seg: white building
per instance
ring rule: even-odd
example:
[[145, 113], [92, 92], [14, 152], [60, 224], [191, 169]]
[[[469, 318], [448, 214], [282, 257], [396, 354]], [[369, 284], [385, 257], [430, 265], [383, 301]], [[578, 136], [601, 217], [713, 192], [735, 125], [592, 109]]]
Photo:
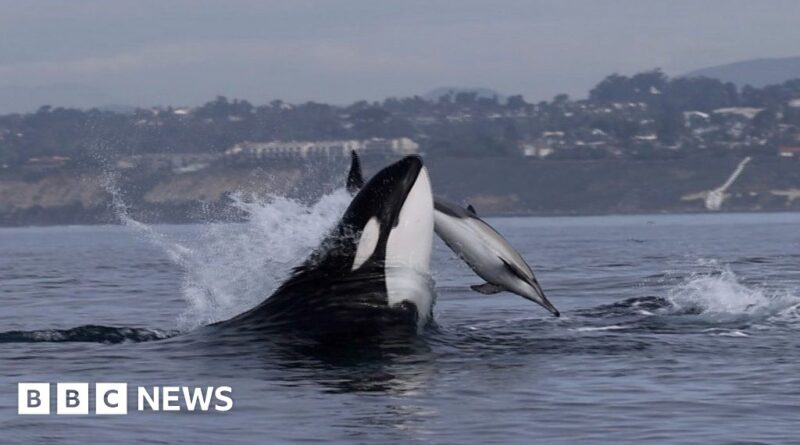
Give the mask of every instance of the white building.
[[743, 117], [749, 120], [754, 118], [757, 114], [763, 110], [763, 108], [745, 107], [729, 107], [725, 108], [719, 108], [712, 111], [716, 114], [729, 115], [734, 115]]
[[535, 157], [543, 159], [549, 156], [555, 152], [552, 148], [546, 146], [533, 144], [522, 144], [522, 152], [523, 156], [528, 157]]
[[367, 154], [390, 154], [403, 156], [415, 154], [419, 153], [419, 145], [411, 139], [403, 137], [403, 138], [386, 139], [378, 138], [369, 139], [361, 142], [362, 145], [360, 149], [362, 150]]
[[245, 142], [239, 143], [225, 151], [225, 155], [230, 157], [273, 158], [339, 157], [348, 156], [353, 150], [365, 155], [402, 156], [418, 153], [419, 145], [409, 138], [384, 139], [375, 138], [367, 140], [292, 141], [286, 142], [277, 141], [269, 142]]

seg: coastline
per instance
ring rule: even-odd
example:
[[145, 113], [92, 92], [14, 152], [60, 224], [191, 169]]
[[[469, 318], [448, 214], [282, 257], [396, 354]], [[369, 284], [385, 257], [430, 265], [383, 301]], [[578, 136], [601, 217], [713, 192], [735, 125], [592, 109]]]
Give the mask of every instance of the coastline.
[[[676, 160], [646, 161], [620, 160], [546, 161], [517, 158], [432, 158], [427, 160], [436, 193], [452, 201], [472, 203], [482, 216], [581, 216], [659, 214], [784, 212], [800, 211], [800, 200], [792, 194], [800, 191], [800, 161], [774, 157], [756, 157], [724, 193], [725, 199], [719, 211], [708, 211], [701, 195], [723, 183], [742, 159], [732, 157], [698, 157]], [[0, 175], [0, 227], [92, 224], [112, 224], [118, 221], [112, 202], [112, 192], [117, 193], [132, 217], [143, 222], [179, 224], [212, 221], [236, 221], [242, 219], [241, 211], [230, 205], [232, 193], [237, 193], [241, 199], [261, 199], [272, 194], [310, 202], [342, 185], [347, 163], [342, 159], [322, 162], [303, 162], [248, 166], [213, 166], [201, 171], [186, 173], [147, 170], [114, 172], [117, 179], [113, 186], [108, 186], [106, 173], [95, 169], [44, 171]], [[377, 159], [365, 163], [365, 173], [370, 174], [381, 164]]]

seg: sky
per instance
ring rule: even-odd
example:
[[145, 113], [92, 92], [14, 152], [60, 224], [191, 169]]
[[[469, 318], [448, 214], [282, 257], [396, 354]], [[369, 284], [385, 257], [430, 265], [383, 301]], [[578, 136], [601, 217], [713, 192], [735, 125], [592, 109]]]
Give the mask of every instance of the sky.
[[440, 86], [489, 87], [503, 94], [522, 94], [530, 101], [549, 99], [560, 92], [583, 98], [591, 87], [611, 73], [629, 74], [658, 67], [672, 75], [710, 66], [754, 58], [800, 55], [800, 2], [793, 0], [741, 1], [737, 0], [471, 1], [281, 0], [169, 1], [0, 1], [0, 112], [27, 111], [48, 102], [77, 106], [121, 104], [138, 106], [197, 105], [222, 95], [261, 104], [277, 98], [289, 102], [315, 101], [337, 104], [421, 94]]

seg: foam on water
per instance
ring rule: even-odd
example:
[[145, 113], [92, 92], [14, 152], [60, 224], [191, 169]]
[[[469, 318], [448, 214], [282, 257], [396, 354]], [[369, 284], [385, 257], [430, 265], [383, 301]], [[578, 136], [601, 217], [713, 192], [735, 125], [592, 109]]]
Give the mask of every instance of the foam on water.
[[296, 200], [275, 196], [260, 198], [246, 197], [239, 193], [232, 194], [232, 209], [246, 214], [243, 223], [205, 224], [200, 236], [194, 239], [178, 241], [170, 238], [155, 227], [137, 221], [130, 217], [120, 191], [110, 175], [105, 188], [111, 193], [115, 213], [123, 223], [166, 252], [169, 258], [184, 270], [182, 292], [188, 307], [178, 319], [178, 326], [184, 330], [229, 318], [254, 306], [268, 297], [295, 267], [306, 258], [338, 220], [351, 200], [351, 196], [342, 188], [324, 196], [312, 204], [305, 204]]
[[730, 268], [712, 262], [706, 272], [692, 274], [683, 281], [668, 288], [663, 296], [646, 296], [630, 298], [612, 303], [574, 311], [575, 317], [565, 317], [563, 322], [579, 324], [568, 328], [572, 331], [588, 333], [609, 332], [637, 332], [673, 334], [680, 333], [702, 333], [714, 336], [729, 337], [748, 337], [758, 331], [780, 328], [795, 329], [800, 322], [800, 298], [796, 289], [745, 282]]
[[711, 274], [700, 274], [692, 275], [682, 283], [670, 289], [666, 296], [671, 305], [667, 312], [675, 314], [692, 314], [714, 319], [728, 319], [732, 317], [744, 317], [767, 318], [795, 313], [800, 304], [800, 298], [787, 289], [771, 289], [758, 285], [743, 284], [735, 273], [730, 268], [723, 268]]

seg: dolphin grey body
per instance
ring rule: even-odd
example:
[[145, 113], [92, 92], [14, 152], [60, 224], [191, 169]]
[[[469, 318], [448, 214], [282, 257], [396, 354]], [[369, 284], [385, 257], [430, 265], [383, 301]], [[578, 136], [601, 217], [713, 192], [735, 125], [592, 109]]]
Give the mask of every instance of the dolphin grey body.
[[[472, 205], [465, 209], [434, 196], [434, 231], [455, 254], [459, 256], [477, 275], [485, 280], [485, 284], [470, 286], [473, 290], [487, 295], [507, 291], [514, 293], [539, 304], [557, 317], [561, 314], [546, 297], [531, 268], [511, 244], [490, 225], [478, 217]], [[351, 151], [351, 166], [347, 181], [347, 190], [353, 194], [363, 185], [364, 181], [358, 156], [355, 151]]]
[[509, 291], [539, 304], [556, 316], [561, 315], [553, 304], [548, 300], [531, 269], [519, 253], [512, 247], [508, 241], [486, 222], [479, 218], [470, 205], [467, 210], [438, 198], [434, 202], [434, 222], [435, 232], [458, 256], [464, 260], [477, 275], [486, 280], [485, 284], [470, 286], [473, 290], [485, 294], [493, 294], [505, 291]]

